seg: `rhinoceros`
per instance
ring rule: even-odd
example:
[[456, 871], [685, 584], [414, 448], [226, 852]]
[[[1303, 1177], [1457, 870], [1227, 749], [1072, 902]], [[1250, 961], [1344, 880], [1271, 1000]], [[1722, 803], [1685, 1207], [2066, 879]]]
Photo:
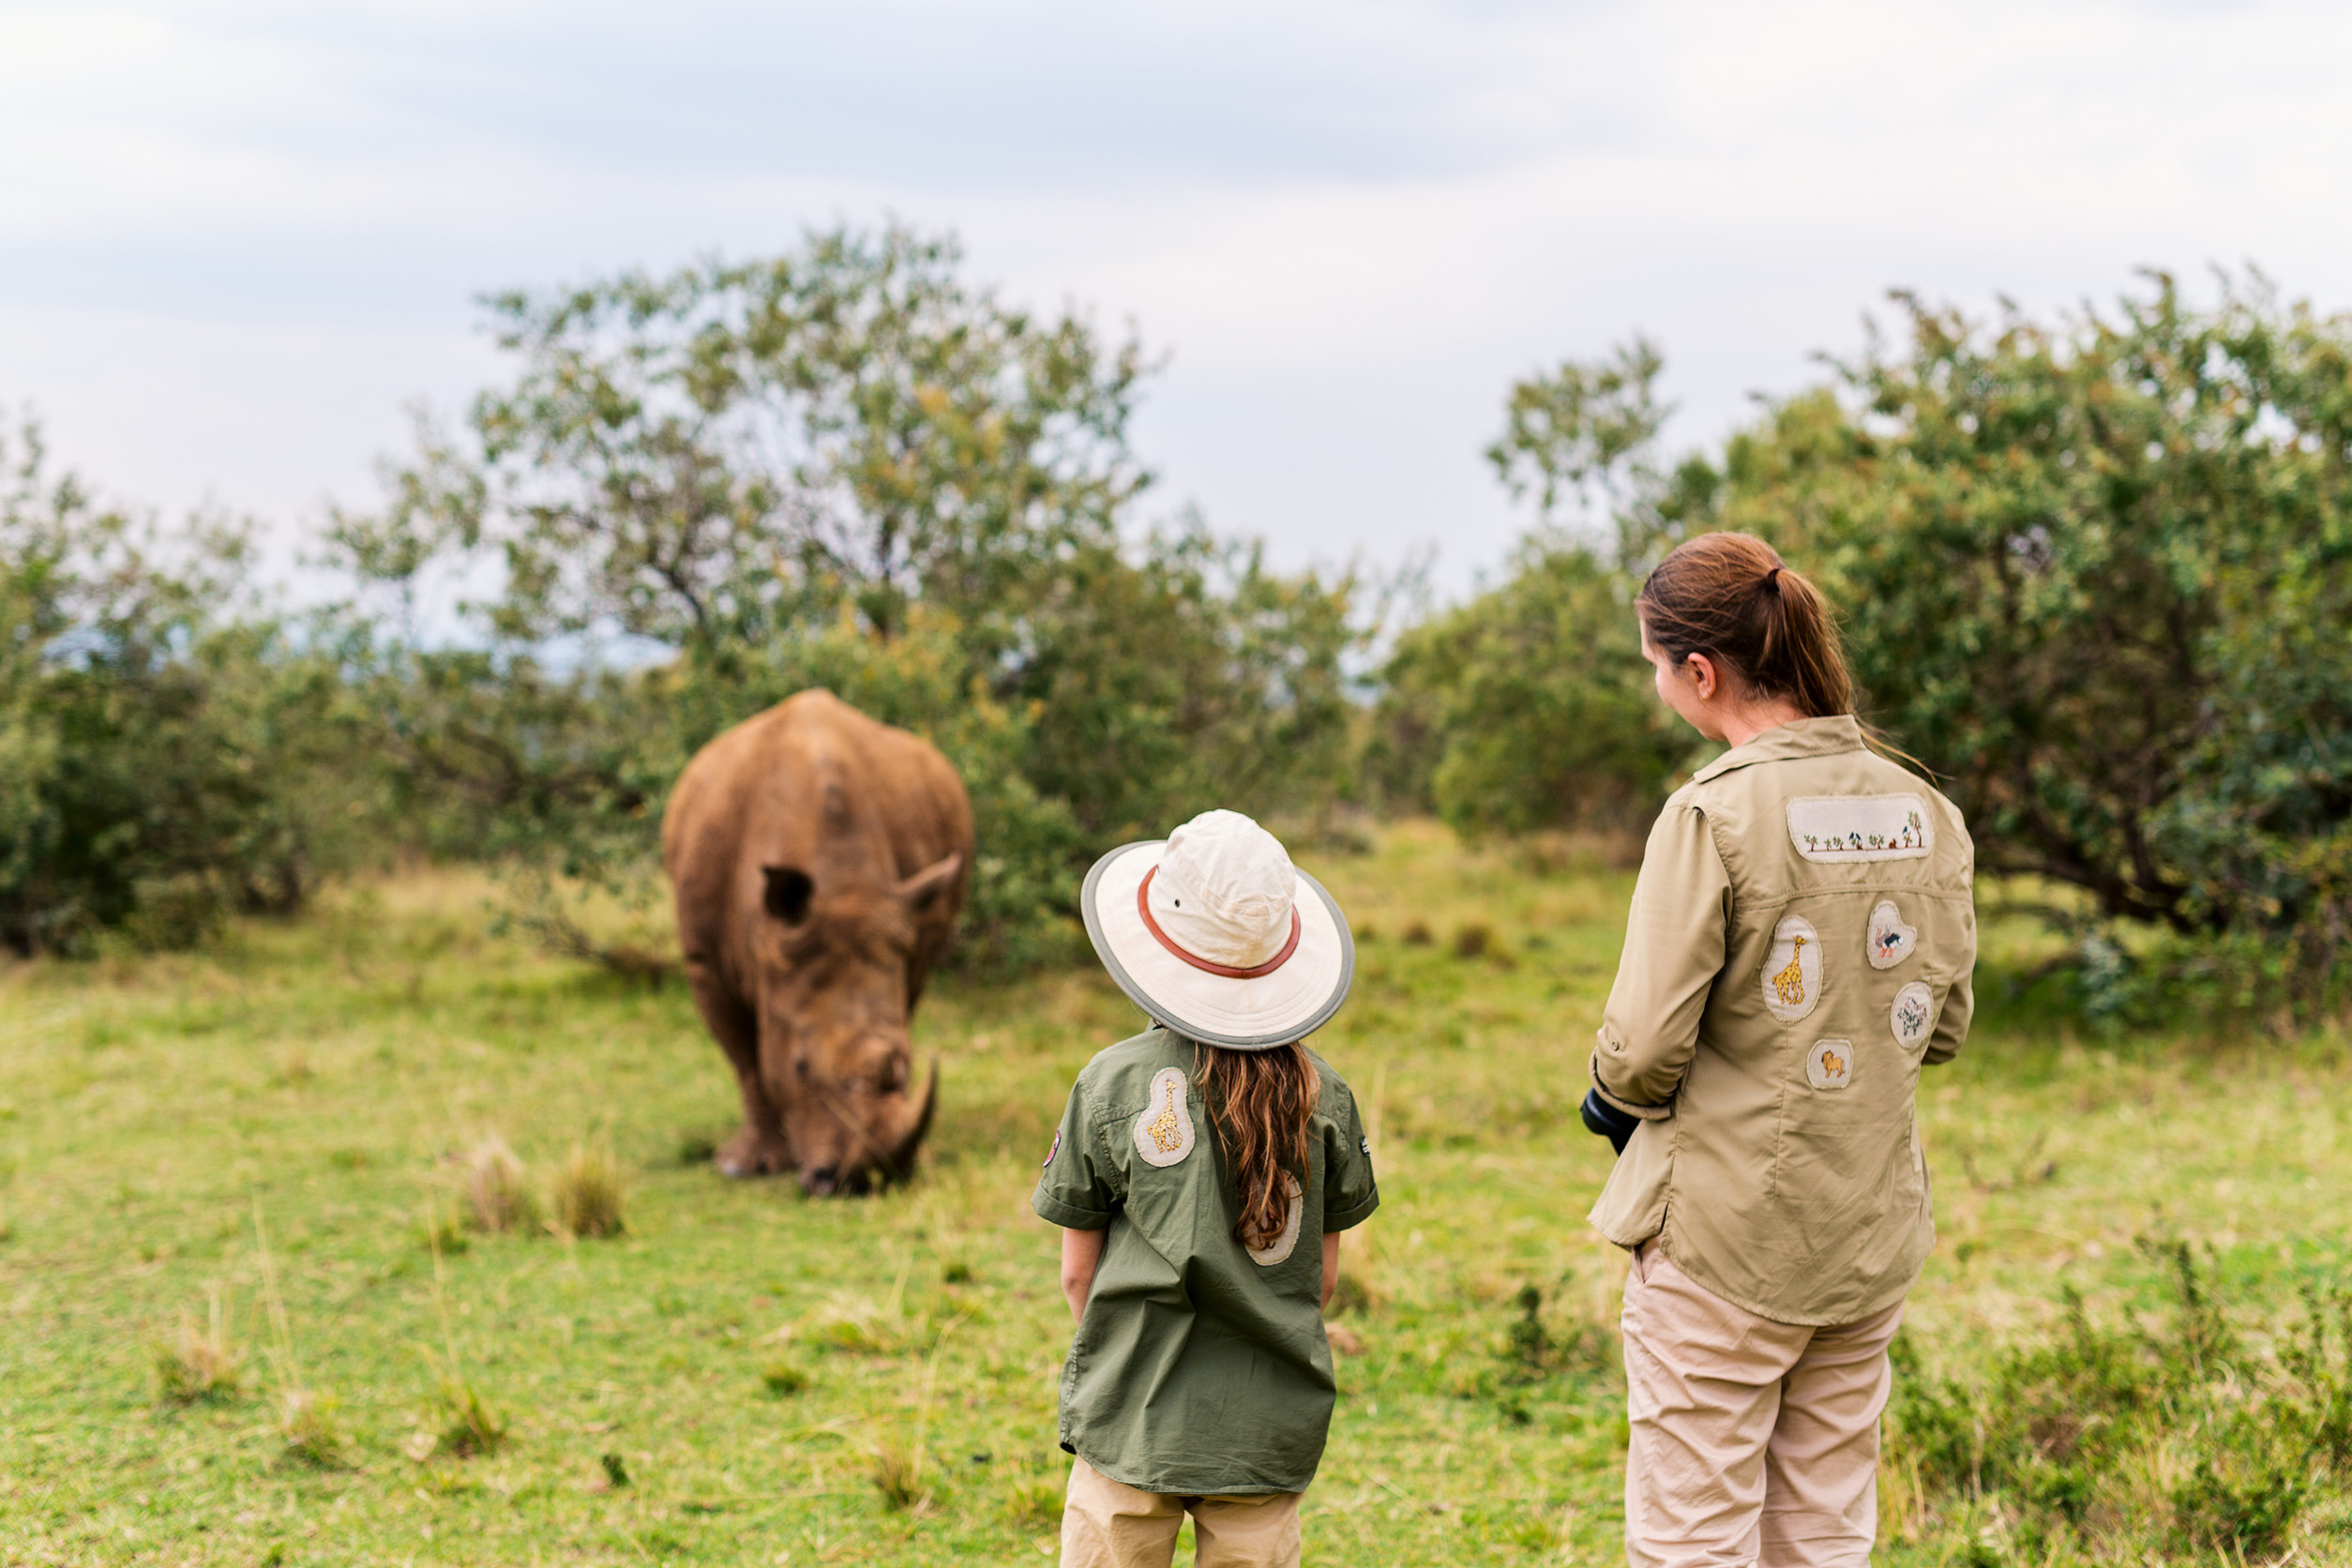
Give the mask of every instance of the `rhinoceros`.
[[920, 1093], [912, 1093], [909, 1024], [930, 971], [950, 944], [972, 860], [973, 828], [968, 795], [953, 766], [927, 741], [867, 717], [826, 691], [807, 690], [716, 736], [694, 757], [679, 778], [664, 816], [662, 841], [686, 975], [701, 1014], [736, 1073], [745, 1123], [715, 1158], [729, 1176], [794, 1171], [811, 1196], [861, 1192], [909, 1175], [937, 1104], [937, 1059]]

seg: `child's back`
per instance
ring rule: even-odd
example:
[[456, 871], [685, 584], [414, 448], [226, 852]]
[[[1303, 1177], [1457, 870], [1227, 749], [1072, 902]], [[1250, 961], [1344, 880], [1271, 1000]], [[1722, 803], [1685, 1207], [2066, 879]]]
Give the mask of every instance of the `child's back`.
[[1102, 1052], [1080, 1074], [1033, 1203], [1040, 1216], [1071, 1229], [1108, 1232], [1063, 1378], [1060, 1441], [1103, 1474], [1143, 1491], [1185, 1495], [1302, 1492], [1313, 1476], [1323, 1447], [1335, 1388], [1321, 1316], [1324, 1239], [1367, 1219], [1379, 1201], [1355, 1101], [1344, 1081], [1309, 1052], [1319, 1087], [1308, 1126], [1306, 1181], [1270, 1243], [1252, 1250], [1235, 1236], [1240, 1206], [1223, 1173], [1229, 1163], [1194, 1078], [1206, 1048], [1158, 1026]]
[[1081, 896], [1088, 931], [1108, 970], [1156, 1025], [1102, 1052], [1078, 1075], [1032, 1204], [1063, 1229], [1063, 1288], [1078, 1322], [1061, 1386], [1061, 1445], [1075, 1455], [1062, 1538], [1065, 1568], [1158, 1568], [1169, 1562], [1184, 1515], [1194, 1516], [1201, 1563], [1284, 1568], [1299, 1561], [1298, 1501], [1320, 1462], [1335, 1389], [1320, 1310], [1336, 1279], [1338, 1233], [1370, 1216], [1379, 1200], [1358, 1110], [1345, 1083], [1300, 1043], [1337, 1010], [1352, 978], [1353, 946], [1337, 903], [1257, 824], [1232, 812], [1211, 811], [1161, 840], [1122, 847], [1095, 865]]

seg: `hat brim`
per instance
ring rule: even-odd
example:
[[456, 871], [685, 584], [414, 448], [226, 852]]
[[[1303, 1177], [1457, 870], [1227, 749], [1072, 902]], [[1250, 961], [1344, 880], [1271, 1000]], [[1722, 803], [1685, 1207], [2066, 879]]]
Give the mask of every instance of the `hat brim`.
[[1352, 935], [1335, 900], [1314, 877], [1297, 868], [1300, 940], [1291, 956], [1271, 973], [1247, 980], [1215, 974], [1195, 967], [1163, 946], [1146, 927], [1138, 910], [1138, 890], [1144, 877], [1159, 861], [1166, 840], [1130, 843], [1108, 852], [1089, 870], [1081, 894], [1081, 915], [1096, 954], [1120, 988], [1156, 1021], [1193, 1040], [1236, 1049], [1265, 1049], [1300, 1040], [1323, 1025], [1343, 1004], [1352, 981], [1355, 957]]

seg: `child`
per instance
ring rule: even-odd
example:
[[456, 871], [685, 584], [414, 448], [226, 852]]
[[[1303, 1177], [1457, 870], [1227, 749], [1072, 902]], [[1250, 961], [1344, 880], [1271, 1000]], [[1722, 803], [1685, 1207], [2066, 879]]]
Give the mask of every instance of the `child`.
[[1081, 896], [1087, 931], [1110, 975], [1154, 1021], [1151, 1030], [1102, 1051], [1079, 1075], [1032, 1203], [1037, 1214], [1063, 1229], [1062, 1283], [1078, 1325], [1062, 1380], [1060, 1442], [1075, 1456], [1062, 1533], [1063, 1568], [1168, 1568], [1184, 1515], [1194, 1516], [1200, 1568], [1273, 1568], [1300, 1561], [1299, 1503], [1324, 1450], [1335, 1386], [1320, 1311], [1336, 1284], [1339, 1232], [1366, 1219], [1379, 1204], [1366, 1141], [1348, 1086], [1299, 1042], [1336, 1013], [1353, 977], [1352, 936], [1336, 902], [1250, 818], [1213, 809], [1157, 840], [1116, 849], [1092, 867]]

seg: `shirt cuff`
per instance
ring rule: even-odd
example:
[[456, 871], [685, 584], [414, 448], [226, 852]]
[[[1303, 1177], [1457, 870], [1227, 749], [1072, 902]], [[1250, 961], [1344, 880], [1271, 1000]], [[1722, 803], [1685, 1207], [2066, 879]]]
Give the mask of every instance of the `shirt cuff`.
[[1630, 1102], [1612, 1093], [1601, 1079], [1601, 1053], [1596, 1049], [1591, 1060], [1590, 1073], [1596, 1093], [1606, 1105], [1641, 1120], [1664, 1120], [1673, 1116], [1672, 1105], [1642, 1105]]
[[1370, 1217], [1380, 1205], [1380, 1200], [1377, 1185], [1371, 1195], [1362, 1203], [1352, 1208], [1336, 1212], [1327, 1210], [1322, 1224], [1323, 1233], [1330, 1234], [1356, 1227]]
[[1049, 1195], [1041, 1188], [1032, 1196], [1032, 1208], [1038, 1215], [1049, 1222], [1066, 1229], [1081, 1230], [1094, 1230], [1106, 1229], [1113, 1217], [1110, 1213], [1093, 1211], [1066, 1203]]

